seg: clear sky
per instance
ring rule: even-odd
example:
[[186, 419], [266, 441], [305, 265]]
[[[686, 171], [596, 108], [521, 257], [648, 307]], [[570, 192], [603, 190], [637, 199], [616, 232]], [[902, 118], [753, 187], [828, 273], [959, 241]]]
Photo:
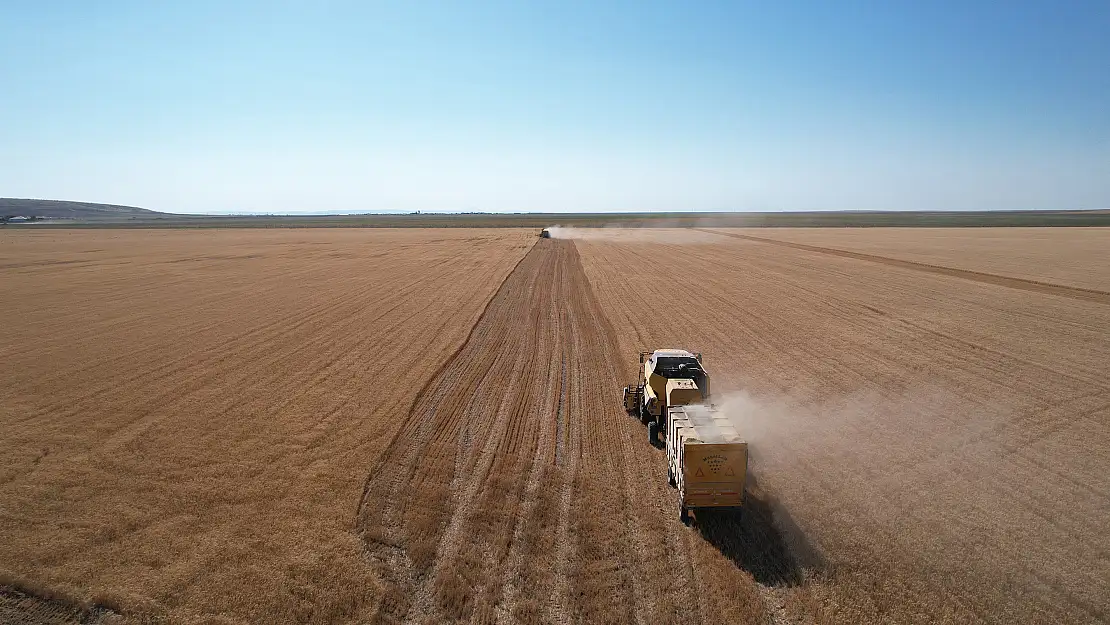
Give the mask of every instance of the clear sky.
[[130, 204], [172, 212], [447, 211], [808, 210], [1110, 208], [1110, 2], [1014, 1], [613, 2], [296, 2], [0, 0], [0, 195]]

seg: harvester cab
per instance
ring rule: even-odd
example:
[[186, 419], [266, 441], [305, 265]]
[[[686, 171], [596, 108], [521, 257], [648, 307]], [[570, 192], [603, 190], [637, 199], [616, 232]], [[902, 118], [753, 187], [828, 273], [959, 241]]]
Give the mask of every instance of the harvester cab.
[[640, 353], [640, 369], [637, 384], [624, 387], [624, 404], [627, 412], [638, 415], [648, 427], [649, 440], [657, 446], [660, 433], [665, 436], [668, 407], [707, 402], [709, 395], [709, 377], [701, 365], [701, 354], [678, 349], [664, 349]]

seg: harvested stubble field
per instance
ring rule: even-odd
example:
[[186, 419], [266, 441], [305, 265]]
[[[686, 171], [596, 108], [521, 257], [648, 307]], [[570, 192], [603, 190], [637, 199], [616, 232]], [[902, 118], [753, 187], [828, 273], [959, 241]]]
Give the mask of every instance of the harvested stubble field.
[[[1051, 264], [1056, 276], [1069, 262], [1077, 268], [1073, 279], [1045, 285], [1045, 263], [1034, 262], [1024, 271], [1021, 231], [952, 231], [949, 242], [939, 235], [919, 241], [931, 263], [973, 268], [941, 273], [934, 264], [887, 262], [904, 256], [908, 234], [873, 230], [853, 232], [850, 240], [869, 253], [865, 257], [826, 247], [844, 241], [833, 231], [719, 230], [730, 242], [690, 241], [688, 231], [658, 234], [652, 247], [610, 236], [579, 240], [585, 271], [625, 353], [646, 345], [674, 344], [703, 349], [718, 390], [744, 389], [724, 402], [744, 427], [755, 451], [754, 470], [790, 519], [825, 557], [813, 583], [781, 591], [784, 617], [821, 622], [1105, 622], [1110, 613], [1110, 293], [1066, 285], [1106, 280], [1110, 231], [1029, 231], [1029, 238], [1049, 238], [1066, 260]], [[973, 234], [987, 241], [1011, 240], [1010, 258], [984, 261], [954, 246], [985, 247]], [[645, 284], [628, 280], [639, 267], [658, 270], [658, 278]], [[782, 245], [776, 241], [805, 241], [808, 247]], [[1008, 281], [989, 273], [1005, 269]], [[1086, 246], [1086, 261], [1075, 251]]]
[[[0, 576], [0, 621], [25, 609], [65, 617], [84, 604], [86, 618], [226, 622], [316, 621], [439, 622], [1101, 622], [1110, 616], [1110, 343], [1105, 230], [1035, 231], [1051, 240], [1029, 262], [1018, 230], [949, 230], [908, 246], [909, 235], [874, 229], [842, 240], [791, 230], [567, 231], [567, 240], [535, 240], [535, 230], [26, 231], [0, 234], [0, 314], [6, 322], [0, 345]], [[635, 352], [662, 346], [698, 348], [715, 378], [725, 408], [740, 421], [753, 445], [755, 477], [744, 514], [705, 515], [695, 530], [680, 525], [661, 450], [651, 447], [640, 423], [620, 412], [620, 385], [635, 377]]]

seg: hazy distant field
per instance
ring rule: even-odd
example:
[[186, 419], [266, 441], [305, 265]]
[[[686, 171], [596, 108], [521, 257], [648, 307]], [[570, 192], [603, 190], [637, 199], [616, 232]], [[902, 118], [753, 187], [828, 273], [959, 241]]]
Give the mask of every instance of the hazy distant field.
[[1110, 291], [1110, 228], [1061, 229], [1057, 228], [1000, 228], [978, 229], [924, 228], [890, 228], [877, 233], [869, 229], [843, 228], [818, 229], [725, 229], [731, 232], [878, 255], [936, 265], [1106, 291]]
[[[1110, 229], [565, 231], [566, 239], [539, 240], [535, 230], [436, 229], [0, 231], [0, 376], [0, 536], [0, 622], [36, 608], [55, 615], [93, 603], [127, 619], [160, 616], [174, 622], [776, 622], [1100, 622], [1110, 616], [1110, 368]], [[620, 386], [634, 379], [637, 351], [682, 346], [703, 352], [720, 400], [752, 442], [755, 479], [743, 514], [704, 515], [696, 529], [679, 524], [674, 491], [667, 486], [663, 452], [650, 446], [641, 423], [620, 411]], [[37, 603], [12, 591], [62, 600]]]

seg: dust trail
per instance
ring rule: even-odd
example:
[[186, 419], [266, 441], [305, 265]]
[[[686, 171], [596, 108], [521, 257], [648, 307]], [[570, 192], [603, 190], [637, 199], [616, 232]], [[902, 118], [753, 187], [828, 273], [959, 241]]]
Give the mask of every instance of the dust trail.
[[605, 241], [627, 243], [650, 243], [695, 244], [721, 242], [722, 236], [712, 232], [692, 230], [687, 228], [639, 228], [617, 227], [585, 228], [557, 226], [551, 226], [545, 229], [550, 232], [552, 238], [594, 241]]
[[[916, 582], [926, 596], [941, 594], [957, 597], [968, 606], [980, 605], [979, 594], [1001, 591], [1014, 572], [1049, 554], [1031, 542], [1024, 551], [1000, 552], [994, 547], [999, 531], [1028, 534], [1027, 522], [1000, 525], [996, 518], [1026, 519], [1048, 513], [1040, 503], [1001, 497], [994, 491], [1017, 480], [1011, 461], [1022, 446], [1010, 427], [1015, 416], [1004, 409], [966, 402], [937, 388], [920, 387], [884, 394], [874, 392], [806, 399], [735, 392], [719, 396], [718, 404], [749, 443], [752, 472], [802, 534], [841, 578], [908, 579], [901, 571], [931, 571], [927, 578]], [[1063, 409], [1066, 414], [1085, 401], [1098, 404], [1097, 393]], [[1091, 615], [1099, 612], [1094, 602], [1078, 604]], [[1003, 513], [985, 513], [992, 507]], [[986, 621], [991, 615], [977, 614]]]
[[732, 420], [750, 445], [753, 467], [765, 484], [772, 484], [788, 498], [793, 494], [809, 496], [815, 482], [825, 482], [821, 496], [830, 505], [842, 505], [849, 502], [870, 508], [881, 499], [884, 510], [911, 508], [923, 482], [931, 484], [953, 473], [988, 478], [999, 470], [996, 460], [1006, 453], [995, 435], [1007, 421], [1005, 413], [967, 404], [934, 388], [906, 390], [896, 396], [865, 392], [815, 400], [787, 397], [757, 396], [743, 391], [726, 393], [718, 397], [719, 408]]
[[[923, 388], [903, 390], [896, 395], [868, 392], [813, 398], [755, 395], [745, 391], [727, 392], [718, 396], [716, 403], [757, 450], [760, 461], [784, 468], [802, 459], [827, 458], [850, 464], [866, 463], [875, 467], [902, 463], [906, 456], [950, 454], [976, 441], [984, 440], [1008, 420], [1005, 412], [980, 405], [972, 405], [940, 390]], [[976, 449], [976, 458], [985, 450]]]

